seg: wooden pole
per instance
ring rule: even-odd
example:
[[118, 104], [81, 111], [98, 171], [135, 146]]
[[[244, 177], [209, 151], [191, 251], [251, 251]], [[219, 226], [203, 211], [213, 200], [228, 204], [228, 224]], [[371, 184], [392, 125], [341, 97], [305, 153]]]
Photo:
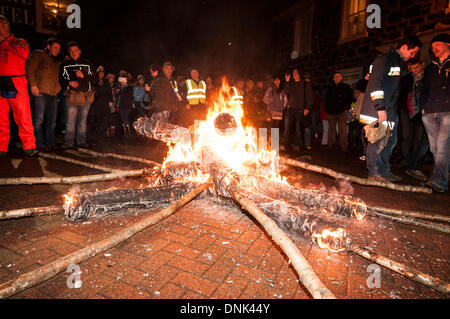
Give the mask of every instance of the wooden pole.
[[420, 212], [404, 210], [400, 210], [382, 207], [373, 206], [371, 207], [367, 207], [373, 210], [381, 213], [385, 213], [399, 216], [403, 216], [407, 217], [418, 218], [428, 220], [439, 221], [443, 222], [450, 223], [450, 216], [436, 215], [436, 214]]
[[85, 162], [65, 157], [52, 154], [44, 153], [40, 152], [39, 151], [38, 156], [47, 159], [51, 159], [63, 161], [74, 164], [106, 172], [117, 172], [122, 170], [107, 167], [90, 163]]
[[146, 159], [132, 156], [113, 153], [101, 153], [86, 149], [80, 148], [76, 149], [82, 153], [92, 155], [90, 156], [99, 157], [112, 157], [124, 160], [133, 161], [154, 166], [161, 167], [161, 163], [160, 163]]
[[382, 187], [398, 191], [409, 192], [415, 192], [420, 193], [431, 194], [432, 190], [431, 188], [415, 186], [411, 185], [401, 185], [392, 183], [388, 183], [380, 181], [369, 180], [364, 178], [361, 178], [337, 172], [327, 168], [314, 165], [304, 162], [299, 161], [284, 157], [280, 157], [281, 161], [286, 164], [297, 167], [323, 174], [328, 175], [337, 179], [345, 180], [356, 183], [362, 185]]
[[362, 257], [378, 264], [382, 266], [400, 274], [410, 279], [423, 284], [434, 289], [446, 294], [450, 293], [450, 284], [444, 281], [439, 278], [429, 275], [411, 267], [402, 264], [394, 261], [386, 257], [377, 254], [366, 249], [364, 249], [355, 245], [349, 245], [348, 250]]
[[34, 216], [51, 215], [57, 214], [64, 213], [64, 210], [62, 206], [61, 207], [53, 206], [49, 206], [47, 207], [41, 207], [27, 208], [14, 210], [4, 211], [0, 211], [0, 220], [15, 219], [26, 217]]
[[118, 171], [111, 173], [106, 174], [88, 175], [82, 176], [62, 177], [30, 177], [8, 178], [0, 178], [0, 185], [22, 185], [45, 184], [75, 184], [102, 181], [112, 180], [127, 177], [132, 177], [144, 175], [150, 175], [153, 173], [145, 169], [141, 169], [139, 170], [122, 171]]
[[317, 276], [314, 271], [305, 258], [286, 234], [278, 227], [276, 223], [262, 212], [255, 203], [244, 197], [238, 191], [233, 191], [232, 196], [238, 203], [252, 215], [273, 239], [283, 250], [290, 260], [293, 266], [298, 273], [300, 282], [304, 285], [314, 298], [319, 299], [335, 299], [335, 297], [331, 291], [326, 287], [323, 284]]
[[415, 218], [402, 216], [394, 216], [373, 211], [369, 209], [366, 213], [368, 215], [385, 219], [400, 223], [411, 225], [429, 229], [446, 233], [450, 233], [450, 226], [443, 224], [439, 223], [435, 223], [427, 221], [419, 221]]
[[192, 200], [199, 194], [208, 188], [211, 185], [208, 183], [204, 183], [195, 188], [194, 190], [168, 207], [138, 222], [133, 225], [122, 230], [110, 237], [95, 243], [77, 251], [67, 256], [58, 259], [51, 263], [24, 274], [13, 280], [0, 285], [0, 298], [7, 298], [29, 288], [39, 284], [53, 277], [59, 273], [67, 269], [70, 264], [78, 264], [91, 258], [121, 243], [130, 238], [139, 232], [157, 223], [170, 216]]

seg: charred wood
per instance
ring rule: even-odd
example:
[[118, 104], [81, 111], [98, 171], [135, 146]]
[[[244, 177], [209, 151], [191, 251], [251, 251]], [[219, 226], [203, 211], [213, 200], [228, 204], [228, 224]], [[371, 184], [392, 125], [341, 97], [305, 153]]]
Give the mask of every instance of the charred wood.
[[304, 189], [300, 189], [287, 184], [276, 182], [263, 177], [255, 177], [255, 182], [253, 186], [261, 193], [269, 197], [283, 200], [294, 205], [302, 205], [309, 208], [325, 209], [335, 214], [353, 218], [362, 219], [366, 213], [367, 210], [364, 202], [357, 198], [351, 196], [327, 193], [316, 190]]
[[16, 279], [0, 285], [0, 298], [6, 298], [39, 284], [49, 279], [66, 270], [69, 265], [74, 264], [79, 264], [125, 241], [141, 231], [151, 226], [156, 224], [174, 213], [195, 198], [199, 194], [210, 186], [206, 183], [198, 186], [188, 194], [171, 205], [152, 215], [116, 233], [112, 236], [81, 249], [67, 256], [58, 259], [37, 269], [21, 275]]
[[180, 183], [167, 186], [155, 187], [151, 188], [133, 189], [114, 189], [89, 193], [84, 192], [78, 193], [74, 193], [67, 195], [66, 203], [64, 206], [66, 217], [72, 220], [82, 220], [101, 216], [113, 211], [131, 208], [146, 208], [155, 207], [162, 204], [167, 204], [184, 196], [195, 188], [194, 183]]

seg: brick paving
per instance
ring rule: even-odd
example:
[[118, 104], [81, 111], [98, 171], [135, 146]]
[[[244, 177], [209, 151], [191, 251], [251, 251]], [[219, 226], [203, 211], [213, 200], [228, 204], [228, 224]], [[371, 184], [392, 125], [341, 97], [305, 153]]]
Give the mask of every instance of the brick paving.
[[[71, 273], [63, 272], [39, 285], [17, 294], [11, 298], [177, 298], [191, 299], [212, 298], [292, 298], [305, 299], [312, 298], [299, 282], [296, 273], [281, 250], [249, 216], [236, 207], [224, 206], [208, 198], [195, 200], [162, 222], [141, 232], [130, 239], [111, 249], [80, 264], [82, 285], [80, 289], [69, 289], [66, 282]], [[157, 209], [141, 211], [127, 210], [100, 219], [83, 222], [72, 222], [59, 215], [0, 221], [0, 282], [5, 282], [75, 251], [91, 243], [108, 237], [117, 231], [154, 213]], [[374, 218], [367, 216], [363, 221], [349, 220], [342, 217], [340, 221], [347, 229], [349, 236], [361, 246], [370, 246], [378, 253], [449, 281], [450, 277], [449, 259], [450, 253], [449, 236], [445, 234]], [[447, 298], [448, 296], [381, 267], [381, 288], [367, 288], [367, 267], [372, 263], [360, 257], [344, 252], [335, 253], [324, 250], [304, 239], [294, 238], [295, 243], [325, 285], [339, 298]], [[382, 189], [353, 185], [354, 194], [372, 205], [419, 210], [448, 214], [449, 193], [428, 195], [403, 193]], [[61, 196], [72, 187], [65, 185], [35, 185], [31, 186], [0, 186], [0, 210], [62, 204]], [[91, 174], [97, 171], [57, 161], [11, 157], [0, 159], [0, 173], [2, 177], [18, 176], [21, 170], [25, 176], [76, 175]], [[305, 185], [322, 183], [328, 188], [335, 186], [333, 179], [289, 167], [286, 173], [290, 182]], [[139, 185], [146, 180], [140, 179], [83, 184], [78, 187], [84, 190], [104, 189], [112, 186]], [[67, 156], [121, 168], [142, 167], [138, 164], [111, 159], [93, 159], [60, 152]], [[142, 153], [146, 145], [127, 146], [132, 154], [155, 159], [150, 152]], [[334, 156], [333, 162], [319, 164], [338, 169], [344, 160]], [[114, 150], [124, 153], [125, 145], [118, 145]], [[317, 156], [313, 151], [310, 156]]]

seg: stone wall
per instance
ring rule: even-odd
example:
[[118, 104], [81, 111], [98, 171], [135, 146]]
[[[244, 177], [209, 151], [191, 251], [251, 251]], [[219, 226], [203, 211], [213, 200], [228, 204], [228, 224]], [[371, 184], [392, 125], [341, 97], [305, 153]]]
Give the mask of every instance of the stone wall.
[[[356, 67], [363, 67], [363, 73], [367, 72], [369, 65], [378, 54], [387, 50], [406, 34], [413, 33], [417, 35], [423, 40], [424, 44], [422, 55], [427, 59], [429, 58], [427, 52], [431, 38], [435, 34], [441, 31], [450, 29], [450, 14], [440, 13], [432, 13], [432, 5], [437, 0], [388, 0], [370, 1], [381, 6], [381, 29], [367, 29], [367, 37], [343, 43], [339, 42], [343, 0], [317, 0], [315, 4], [312, 32], [312, 54], [292, 60], [291, 55], [294, 33], [294, 17], [281, 19], [274, 19], [273, 28], [275, 70], [282, 71], [288, 68], [298, 67], [305, 73], [310, 73], [313, 84], [318, 86], [322, 91], [330, 83], [332, 70], [339, 70]], [[437, 30], [439, 22], [444, 29]]]

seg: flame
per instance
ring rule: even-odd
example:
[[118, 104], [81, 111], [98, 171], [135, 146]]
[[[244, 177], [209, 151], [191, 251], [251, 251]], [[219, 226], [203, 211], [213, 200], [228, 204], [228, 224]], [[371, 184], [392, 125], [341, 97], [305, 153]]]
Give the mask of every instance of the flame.
[[[258, 151], [257, 142], [257, 134], [255, 128], [243, 125], [244, 113], [242, 106], [232, 102], [230, 94], [231, 88], [223, 78], [221, 87], [207, 113], [206, 120], [197, 122], [195, 126], [194, 135], [194, 143], [181, 140], [174, 145], [168, 145], [169, 149], [168, 154], [163, 165], [169, 161], [176, 162], [185, 162], [196, 161], [202, 163], [218, 160], [223, 162], [237, 173], [240, 174], [249, 175], [249, 166], [245, 163], [255, 163], [257, 168], [261, 168], [259, 172], [263, 171], [263, 175], [281, 183], [287, 183], [286, 178], [277, 174], [278, 168], [278, 157], [276, 151], [270, 151], [263, 149]], [[215, 122], [219, 114], [227, 113], [232, 116], [235, 120], [236, 127], [232, 131], [220, 132], [216, 129]], [[206, 178], [201, 175], [200, 180]]]
[[316, 233], [312, 235], [313, 238], [320, 248], [327, 249], [332, 251], [337, 252], [345, 250], [345, 241], [346, 233], [344, 228], [338, 228], [333, 230], [327, 229], [323, 230], [322, 233]]
[[345, 202], [351, 205], [351, 209], [352, 217], [357, 218], [355, 219], [361, 220], [365, 217], [365, 213], [367, 209], [367, 205], [363, 202], [358, 200], [351, 200], [347, 198], [345, 198]]
[[63, 196], [65, 200], [64, 205], [65, 209], [67, 206], [67, 208], [71, 206], [74, 202], [73, 197], [67, 194], [64, 194]]

